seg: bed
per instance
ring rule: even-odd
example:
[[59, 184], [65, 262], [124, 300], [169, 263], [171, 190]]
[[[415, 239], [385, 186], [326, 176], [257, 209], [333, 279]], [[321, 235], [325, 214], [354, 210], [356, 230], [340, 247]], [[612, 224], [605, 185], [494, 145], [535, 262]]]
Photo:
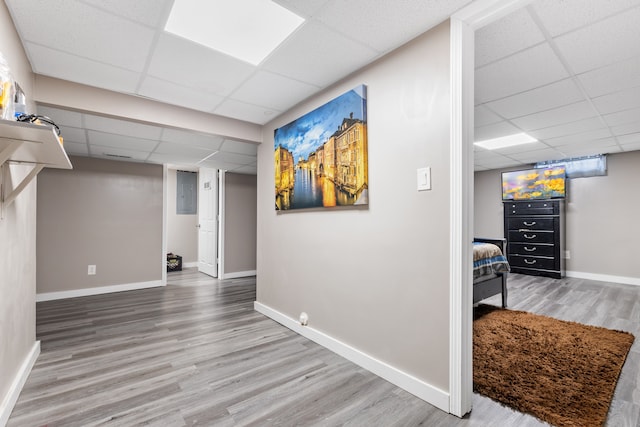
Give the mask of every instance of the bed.
[[497, 239], [475, 238], [473, 245], [474, 250], [473, 275], [473, 304], [497, 294], [502, 294], [502, 307], [507, 308], [507, 278], [510, 267], [504, 255], [506, 239]]

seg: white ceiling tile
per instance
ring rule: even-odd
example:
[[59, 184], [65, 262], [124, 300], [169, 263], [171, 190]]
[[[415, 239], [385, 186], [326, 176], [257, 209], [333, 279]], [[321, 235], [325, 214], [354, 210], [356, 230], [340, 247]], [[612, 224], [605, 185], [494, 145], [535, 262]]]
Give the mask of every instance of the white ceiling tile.
[[154, 34], [154, 30], [108, 13], [78, 1], [67, 0], [48, 2], [44, 8], [39, 0], [7, 1], [13, 18], [17, 23], [23, 40], [101, 62], [134, 71], [141, 71], [144, 67]]
[[230, 99], [227, 99], [218, 106], [213, 112], [220, 115], [259, 124], [264, 124], [277, 116], [280, 112], [276, 110], [261, 107]]
[[227, 152], [241, 154], [256, 156], [257, 152], [258, 145], [256, 144], [242, 142], [225, 139], [221, 147], [221, 151]]
[[303, 1], [295, 0], [272, 0], [276, 3], [284, 7], [298, 15], [306, 19], [311, 17], [315, 15], [323, 6], [330, 2], [330, 0], [307, 0]]
[[[452, 12], [471, 2], [470, 0], [433, 0], [429, 1], [417, 0], [390, 1], [386, 0], [334, 0], [321, 10], [316, 17], [321, 22], [326, 26], [351, 38], [369, 46], [380, 52], [386, 51], [404, 43], [427, 31], [427, 30], [448, 19]], [[402, 22], [402, 25], [389, 25], [389, 22]]]
[[608, 114], [640, 107], [640, 86], [638, 86], [633, 88], [594, 98], [593, 99], [594, 104], [601, 114]]
[[627, 110], [605, 115], [603, 116], [606, 123], [610, 126], [617, 126], [639, 121], [640, 121], [640, 108], [636, 108]]
[[147, 152], [123, 149], [109, 146], [91, 145], [90, 150], [91, 157], [103, 158], [112, 160], [131, 161], [138, 161], [140, 162], [145, 161], [149, 154]]
[[634, 134], [640, 132], [640, 117], [639, 120], [635, 122], [613, 127], [611, 129], [614, 135], [618, 135], [622, 136], [623, 135]]
[[495, 138], [518, 133], [522, 132], [520, 129], [505, 121], [495, 123], [488, 125], [475, 128], [474, 135], [474, 141], [482, 141]]
[[557, 82], [530, 90], [492, 102], [486, 104], [488, 107], [502, 116], [509, 119], [551, 109], [583, 100], [584, 96], [571, 77]]
[[253, 165], [254, 166], [241, 166], [233, 169], [229, 169], [230, 172], [244, 174], [256, 175], [257, 173], [257, 166]]
[[640, 55], [625, 61], [618, 62], [608, 66], [587, 72], [579, 75], [578, 78], [590, 97], [595, 97], [638, 86], [640, 86]]
[[486, 170], [504, 168], [517, 165], [522, 164], [520, 161], [503, 156], [498, 154], [495, 154], [491, 157], [476, 161], [475, 163], [482, 166]]
[[563, 152], [565, 157], [573, 157], [594, 155], [614, 153], [622, 151], [620, 146], [616, 145], [609, 145], [605, 147], [599, 147], [587, 146], [583, 147], [575, 146], [571, 146], [563, 147]]
[[640, 140], [639, 142], [628, 144], [622, 145], [622, 150], [626, 152], [631, 151], [635, 151], [640, 150]]
[[351, 70], [358, 69], [370, 62], [378, 56], [377, 52], [350, 39], [337, 33], [328, 31], [325, 27], [309, 21], [295, 33], [295, 37], [291, 37], [286, 41], [270, 56], [264, 62], [263, 69], [296, 79], [315, 86], [324, 87], [342, 77]]
[[638, 5], [638, 0], [537, 0], [532, 3], [533, 7], [545, 26], [552, 36], [556, 36], [598, 21], [604, 18], [621, 12], [627, 9]]
[[156, 100], [167, 103], [206, 112], [211, 112], [224, 98], [220, 96], [200, 90], [189, 88], [155, 78], [151, 77], [145, 77], [138, 91], [138, 94]]
[[63, 138], [65, 143], [70, 142], [78, 143], [82, 143], [86, 144], [87, 140], [86, 136], [86, 132], [84, 129], [72, 127], [63, 126], [59, 126], [60, 128], [60, 134]]
[[634, 134], [630, 134], [619, 136], [617, 138], [620, 144], [624, 144], [625, 145], [640, 142], [640, 133], [636, 133]]
[[527, 132], [532, 136], [539, 140], [545, 140], [549, 138], [556, 138], [564, 136], [576, 134], [593, 130], [598, 130], [604, 128], [605, 126], [599, 118], [590, 118], [566, 124], [559, 125]]
[[130, 150], [150, 152], [158, 145], [158, 142], [154, 140], [144, 139], [93, 131], [89, 130], [88, 133], [88, 140], [91, 147], [95, 146], [111, 147]]
[[100, 88], [121, 92], [130, 93], [134, 92], [139, 78], [137, 73], [124, 69], [63, 52], [26, 42], [25, 47], [28, 52], [34, 72], [45, 75]]
[[196, 154], [180, 153], [173, 154], [155, 153], [155, 152], [150, 154], [147, 160], [149, 162], [163, 164], [193, 165], [203, 160], [206, 157], [202, 157]]
[[475, 78], [475, 100], [476, 104], [484, 103], [550, 84], [568, 77], [567, 72], [549, 45], [545, 43], [531, 48], [483, 67], [476, 69]]
[[589, 149], [594, 150], [594, 152], [601, 150], [604, 147], [609, 147], [617, 144], [616, 139], [611, 137], [594, 140], [588, 140], [567, 144], [560, 146], [555, 147], [558, 151], [565, 152], [574, 152], [578, 150], [584, 150]]
[[218, 162], [231, 163], [239, 165], [247, 165], [252, 163], [256, 161], [256, 156], [240, 154], [225, 152], [220, 151], [209, 159], [209, 160]]
[[499, 122], [505, 120], [496, 114], [484, 105], [480, 105], [475, 107], [474, 114], [474, 126], [477, 127]]
[[83, 127], [82, 118], [82, 114], [78, 112], [47, 106], [37, 105], [37, 113], [48, 117], [52, 119], [58, 126], [65, 126], [79, 128]]
[[222, 137], [215, 135], [209, 135], [181, 130], [166, 128], [163, 132], [161, 139], [162, 141], [182, 144], [208, 149], [214, 151], [219, 149], [224, 139]]
[[272, 73], [263, 71], [259, 71], [243, 84], [232, 94], [231, 98], [246, 103], [282, 111], [298, 103], [319, 90], [319, 87], [314, 86]]
[[484, 65], [545, 41], [545, 37], [532, 19], [526, 8], [522, 8], [506, 17], [477, 30], [475, 34], [475, 64], [476, 68]]
[[256, 68], [246, 63], [221, 53], [178, 37], [165, 33], [160, 36], [149, 65], [148, 75], [180, 85], [224, 96], [229, 94], [252, 74]]
[[490, 158], [495, 156], [497, 152], [493, 150], [489, 150], [478, 146], [474, 144], [473, 148], [474, 150], [474, 157], [476, 160], [480, 160]]
[[515, 125], [527, 131], [535, 130], [573, 122], [584, 119], [597, 116], [597, 112], [593, 108], [587, 101], [582, 101], [577, 103], [564, 106], [517, 118], [511, 120]]
[[580, 29], [555, 39], [557, 45], [573, 71], [578, 74], [614, 63], [626, 60], [640, 55], [640, 43], [636, 42], [640, 39], [640, 6], [627, 12], [599, 22], [591, 26]]
[[165, 24], [163, 22], [173, 3], [173, 0], [137, 0], [133, 1], [129, 0], [82, 0], [86, 3], [110, 13], [126, 18], [151, 27]]
[[540, 150], [534, 151], [529, 151], [517, 153], [513, 153], [508, 156], [522, 162], [529, 163], [535, 163], [540, 161], [551, 160], [556, 160], [564, 158], [566, 156], [561, 152], [552, 148], [548, 148]]
[[512, 157], [512, 154], [543, 150], [549, 148], [549, 146], [542, 142], [534, 142], [530, 143], [494, 150], [492, 151], [503, 155]]
[[590, 130], [586, 132], [577, 133], [565, 136], [554, 138], [547, 138], [543, 141], [550, 146], [555, 147], [559, 147], [572, 144], [579, 143], [583, 143], [598, 140], [604, 138], [608, 138], [612, 137], [611, 131], [607, 128], [602, 128], [600, 129]]
[[126, 120], [116, 119], [88, 114], [84, 114], [84, 125], [86, 129], [112, 134], [116, 134], [138, 138], [153, 140], [159, 139], [162, 132], [162, 127], [148, 125]]
[[87, 156], [88, 154], [88, 147], [86, 144], [71, 142], [69, 142], [65, 140], [63, 146], [68, 155], [78, 155]]
[[211, 149], [207, 149], [198, 147], [190, 146], [184, 144], [176, 143], [161, 142], [155, 149], [153, 153], [161, 154], [183, 156], [188, 156], [201, 160], [215, 152], [217, 150]]

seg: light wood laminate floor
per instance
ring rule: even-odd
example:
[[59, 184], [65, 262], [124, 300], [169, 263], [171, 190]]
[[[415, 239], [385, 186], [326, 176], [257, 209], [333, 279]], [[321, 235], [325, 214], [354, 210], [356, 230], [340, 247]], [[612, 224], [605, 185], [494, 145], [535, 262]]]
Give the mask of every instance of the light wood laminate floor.
[[[216, 280], [189, 269], [170, 274], [168, 287], [37, 303], [37, 338], [41, 340], [42, 351], [13, 411], [8, 426], [130, 426], [139, 425], [172, 426], [195, 425], [218, 426], [539, 426], [544, 424], [529, 416], [515, 412], [481, 396], [474, 395], [473, 412], [462, 420], [449, 415], [285, 328], [253, 310], [255, 279]], [[574, 279], [558, 280], [512, 275], [509, 283], [511, 307], [570, 320], [640, 333], [640, 287], [617, 285]], [[639, 380], [640, 350], [636, 341], [622, 373], [607, 424], [611, 426], [638, 426], [640, 418], [640, 393]], [[499, 296], [485, 301], [499, 305]]]

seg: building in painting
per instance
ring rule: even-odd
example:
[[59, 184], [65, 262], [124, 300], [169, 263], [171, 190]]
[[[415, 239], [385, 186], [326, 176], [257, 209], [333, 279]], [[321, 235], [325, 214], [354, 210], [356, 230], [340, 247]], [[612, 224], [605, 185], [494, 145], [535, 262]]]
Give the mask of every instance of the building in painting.
[[309, 154], [308, 161], [308, 166], [310, 170], [315, 172], [317, 168], [316, 159], [316, 152], [312, 152]]
[[323, 173], [326, 177], [333, 181], [335, 180], [335, 137], [333, 134], [328, 140], [322, 147], [323, 154], [323, 158], [321, 163], [319, 166]]
[[344, 191], [352, 195], [357, 195], [368, 186], [368, 169], [366, 124], [361, 120], [353, 118], [353, 113], [349, 118], [345, 118], [337, 131], [334, 135], [335, 141], [335, 175], [333, 178], [334, 183]]
[[284, 192], [287, 192], [293, 189], [295, 173], [293, 154], [285, 148], [278, 146], [275, 150], [274, 156], [275, 172], [275, 194], [278, 195]]
[[321, 176], [324, 175], [324, 145], [321, 145], [316, 151], [316, 174]]

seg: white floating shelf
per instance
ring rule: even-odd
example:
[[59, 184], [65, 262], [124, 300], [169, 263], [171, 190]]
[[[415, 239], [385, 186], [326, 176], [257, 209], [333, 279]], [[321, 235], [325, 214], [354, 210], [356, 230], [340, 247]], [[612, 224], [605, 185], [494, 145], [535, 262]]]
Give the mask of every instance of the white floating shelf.
[[65, 169], [72, 169], [72, 165], [53, 128], [47, 125], [39, 125], [14, 121], [0, 120], [0, 163], [7, 161], [41, 164], [47, 167]]
[[0, 166], [2, 170], [0, 174], [0, 185], [6, 180], [4, 174], [8, 173], [6, 164], [11, 162], [18, 163], [32, 164], [34, 168], [18, 185], [10, 189], [3, 185], [0, 197], [2, 204], [2, 210], [12, 203], [21, 192], [36, 176], [44, 168], [72, 169], [71, 163], [53, 128], [48, 125], [42, 125], [6, 120], [0, 120]]

